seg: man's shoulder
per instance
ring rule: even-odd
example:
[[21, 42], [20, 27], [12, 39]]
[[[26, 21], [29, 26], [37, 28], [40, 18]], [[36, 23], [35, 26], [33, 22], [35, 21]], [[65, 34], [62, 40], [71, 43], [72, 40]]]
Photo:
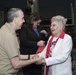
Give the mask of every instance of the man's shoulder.
[[5, 25], [3, 25], [0, 29], [0, 36], [7, 37], [9, 37], [13, 35], [11, 33]]

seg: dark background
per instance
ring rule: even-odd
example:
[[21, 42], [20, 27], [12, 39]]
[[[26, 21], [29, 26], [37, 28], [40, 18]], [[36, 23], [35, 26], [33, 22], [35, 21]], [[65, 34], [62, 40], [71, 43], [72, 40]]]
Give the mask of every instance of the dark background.
[[0, 11], [2, 11], [6, 9], [6, 8], [17, 7], [23, 9], [21, 10], [25, 10], [25, 9], [27, 6], [27, 0], [0, 0]]
[[[70, 18], [72, 14], [71, 13], [71, 2], [74, 8], [74, 0], [38, 0], [39, 2], [39, 11], [40, 15], [44, 18], [51, 18], [51, 17], [59, 14], [64, 16], [65, 17]], [[0, 0], [0, 11], [3, 11], [7, 9], [8, 8], [14, 7], [18, 7], [22, 9], [24, 12], [27, 7], [27, 0]]]
[[67, 18], [71, 18], [72, 14], [71, 13], [71, 3], [74, 8], [74, 0], [39, 0], [39, 11], [42, 16], [42, 17], [47, 18], [51, 18], [53, 16], [58, 15], [62, 15]]

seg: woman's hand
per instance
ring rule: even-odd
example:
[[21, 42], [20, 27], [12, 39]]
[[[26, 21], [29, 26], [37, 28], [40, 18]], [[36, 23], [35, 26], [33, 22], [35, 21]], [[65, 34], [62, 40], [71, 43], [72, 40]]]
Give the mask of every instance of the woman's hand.
[[48, 35], [47, 31], [45, 30], [41, 30], [40, 33], [42, 33], [46, 35]]
[[39, 42], [38, 40], [37, 46], [45, 46], [45, 41], [41, 40]]

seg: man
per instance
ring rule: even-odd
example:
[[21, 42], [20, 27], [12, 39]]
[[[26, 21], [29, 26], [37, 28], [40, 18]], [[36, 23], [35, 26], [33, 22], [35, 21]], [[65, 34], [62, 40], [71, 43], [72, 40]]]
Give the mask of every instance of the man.
[[[19, 29], [21, 29], [22, 24], [25, 22], [24, 17], [24, 15], [21, 9], [17, 8], [12, 8], [8, 11], [7, 16], [7, 22], [1, 27], [0, 32], [0, 75], [16, 75], [19, 68], [20, 68], [24, 66], [28, 65], [32, 63], [36, 63], [34, 62], [41, 60], [41, 58], [33, 59], [31, 59], [29, 55], [20, 55], [19, 50], [19, 46], [16, 35], [15, 31]], [[30, 59], [31, 60], [26, 60], [26, 59]]]

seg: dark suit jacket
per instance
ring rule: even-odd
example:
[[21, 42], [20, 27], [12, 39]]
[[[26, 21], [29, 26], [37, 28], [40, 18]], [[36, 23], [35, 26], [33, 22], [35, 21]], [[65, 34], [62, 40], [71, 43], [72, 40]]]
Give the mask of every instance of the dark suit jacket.
[[[40, 31], [38, 31], [40, 35], [40, 37], [38, 37], [38, 36], [33, 29], [29, 28], [27, 27], [29, 26], [24, 25], [20, 31], [20, 36], [19, 34], [20, 42], [20, 50], [21, 54], [35, 54], [38, 48], [37, 43], [38, 41], [42, 40], [46, 40], [46, 39], [45, 35], [40, 33]], [[30, 64], [32, 65], [29, 65], [25, 67], [22, 68], [23, 74], [26, 75], [42, 75], [42, 65]]]
[[20, 42], [20, 50], [21, 54], [35, 54], [38, 48], [37, 43], [39, 40], [43, 40], [46, 41], [46, 39], [45, 35], [40, 33], [40, 31], [38, 31], [40, 35], [40, 37], [38, 37], [38, 36], [33, 29], [28, 28], [28, 26], [24, 25], [23, 25], [22, 29], [20, 31], [20, 36], [19, 34]]

